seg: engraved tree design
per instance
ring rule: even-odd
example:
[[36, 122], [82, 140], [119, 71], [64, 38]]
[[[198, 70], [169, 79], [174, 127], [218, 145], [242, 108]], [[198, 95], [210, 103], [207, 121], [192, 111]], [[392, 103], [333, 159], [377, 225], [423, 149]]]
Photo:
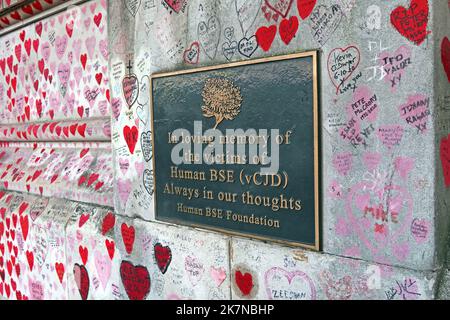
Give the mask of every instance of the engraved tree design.
[[202, 95], [205, 106], [202, 106], [203, 115], [208, 118], [215, 117], [216, 123], [214, 129], [225, 120], [234, 120], [240, 112], [241, 106], [243, 100], [239, 88], [233, 84], [230, 80], [218, 78], [209, 78], [205, 83]]

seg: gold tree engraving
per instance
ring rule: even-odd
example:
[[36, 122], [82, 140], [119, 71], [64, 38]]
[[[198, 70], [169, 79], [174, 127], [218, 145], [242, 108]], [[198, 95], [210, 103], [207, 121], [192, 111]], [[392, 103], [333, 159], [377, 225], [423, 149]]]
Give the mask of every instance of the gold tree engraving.
[[211, 78], [206, 81], [202, 95], [205, 106], [202, 106], [203, 115], [208, 118], [215, 117], [216, 123], [214, 129], [225, 120], [234, 120], [240, 112], [241, 106], [243, 100], [239, 88], [233, 84], [230, 80], [218, 78]]

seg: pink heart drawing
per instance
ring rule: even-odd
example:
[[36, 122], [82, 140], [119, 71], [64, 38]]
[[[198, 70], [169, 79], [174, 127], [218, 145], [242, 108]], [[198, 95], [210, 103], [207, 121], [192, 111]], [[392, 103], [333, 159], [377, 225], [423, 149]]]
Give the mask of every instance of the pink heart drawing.
[[218, 288], [219, 287], [220, 287], [225, 280], [227, 276], [226, 277], [226, 272], [224, 268], [216, 268], [212, 266], [210, 269], [210, 273], [211, 277], [215, 282]]
[[[265, 286], [267, 297], [270, 300], [312, 300], [316, 300], [316, 288], [311, 278], [305, 273], [298, 270], [290, 272], [278, 267], [274, 267], [266, 272], [265, 277]], [[282, 297], [279, 296], [279, 292], [284, 292], [288, 292]]]
[[98, 275], [103, 288], [105, 290], [111, 275], [111, 270], [112, 264], [111, 260], [107, 254], [106, 255], [102, 255], [99, 251], [95, 251], [94, 255], [94, 259], [97, 272]]
[[[357, 234], [363, 244], [375, 255], [382, 250], [388, 250], [399, 241], [400, 237], [404, 235], [412, 220], [413, 201], [410, 193], [403, 187], [394, 185], [390, 186], [386, 186], [380, 190], [375, 190], [371, 184], [367, 182], [361, 182], [353, 187], [349, 193], [346, 202], [346, 211], [352, 227]], [[390, 199], [387, 203], [388, 208], [383, 204], [382, 197], [387, 194], [389, 194]], [[365, 204], [364, 210], [360, 209]], [[370, 198], [367, 204], [367, 197]]]

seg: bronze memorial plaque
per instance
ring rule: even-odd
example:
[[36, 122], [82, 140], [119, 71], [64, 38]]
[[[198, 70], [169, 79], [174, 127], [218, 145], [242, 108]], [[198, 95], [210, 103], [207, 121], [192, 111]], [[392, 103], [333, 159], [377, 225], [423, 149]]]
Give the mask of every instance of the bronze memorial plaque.
[[319, 125], [317, 63], [317, 52], [309, 52], [155, 75], [151, 76], [151, 108], [153, 124], [152, 131], [155, 198], [155, 215], [157, 220], [219, 231], [227, 234], [274, 241], [319, 250]]

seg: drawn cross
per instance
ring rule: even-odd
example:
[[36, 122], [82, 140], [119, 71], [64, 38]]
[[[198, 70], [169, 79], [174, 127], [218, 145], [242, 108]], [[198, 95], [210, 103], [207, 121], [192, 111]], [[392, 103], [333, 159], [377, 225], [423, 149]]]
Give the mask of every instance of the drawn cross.
[[126, 68], [128, 69], [129, 76], [130, 74], [131, 76], [131, 71], [133, 67], [132, 64], [131, 60], [129, 60], [128, 65]]

